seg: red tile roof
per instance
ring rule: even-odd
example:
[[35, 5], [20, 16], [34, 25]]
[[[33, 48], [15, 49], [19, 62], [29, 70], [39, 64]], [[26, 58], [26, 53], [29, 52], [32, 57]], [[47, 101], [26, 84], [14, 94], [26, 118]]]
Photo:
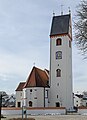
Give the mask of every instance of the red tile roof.
[[29, 76], [28, 77], [26, 82], [20, 82], [16, 90], [17, 91], [21, 91], [24, 89], [22, 88], [35, 87], [49, 87], [48, 82], [49, 84], [49, 71], [47, 69], [43, 70], [40, 69], [36, 67], [33, 67], [33, 68]]
[[24, 88], [31, 87], [48, 87], [48, 84], [49, 78], [46, 72], [45, 71], [35, 67], [34, 66], [24, 86]]
[[24, 84], [25, 86], [25, 82], [20, 82], [16, 90], [14, 91], [22, 91], [23, 89]]

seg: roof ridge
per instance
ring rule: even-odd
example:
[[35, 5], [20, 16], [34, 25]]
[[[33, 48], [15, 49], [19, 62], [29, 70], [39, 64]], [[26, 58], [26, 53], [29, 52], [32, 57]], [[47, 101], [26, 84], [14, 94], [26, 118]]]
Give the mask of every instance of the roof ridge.
[[62, 15], [57, 15], [52, 17], [61, 17], [66, 16], [70, 16], [70, 14], [66, 14]]
[[27, 83], [25, 82], [19, 82], [22, 83]]

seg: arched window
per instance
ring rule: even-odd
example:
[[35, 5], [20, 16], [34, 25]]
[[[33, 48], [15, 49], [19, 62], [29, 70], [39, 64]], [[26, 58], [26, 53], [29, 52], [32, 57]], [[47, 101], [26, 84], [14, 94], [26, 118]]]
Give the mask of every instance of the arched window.
[[61, 77], [61, 71], [62, 70], [58, 69], [56, 71], [56, 77]]
[[63, 39], [59, 38], [57, 39], [56, 40], [56, 46], [61, 45], [62, 45], [62, 40]]
[[29, 107], [32, 107], [32, 101], [29, 101]]

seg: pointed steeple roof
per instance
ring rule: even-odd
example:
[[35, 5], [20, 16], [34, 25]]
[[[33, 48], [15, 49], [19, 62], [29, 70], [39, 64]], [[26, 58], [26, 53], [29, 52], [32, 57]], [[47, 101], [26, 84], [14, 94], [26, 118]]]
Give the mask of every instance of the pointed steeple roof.
[[47, 85], [49, 78], [46, 72], [45, 71], [35, 67], [36, 66], [34, 66], [26, 82], [24, 86], [24, 88], [33, 87], [45, 87], [49, 85]]
[[68, 15], [54, 16], [53, 17], [51, 29], [50, 36], [56, 35], [67, 34], [69, 30], [69, 24], [70, 18], [70, 14], [66, 14]]

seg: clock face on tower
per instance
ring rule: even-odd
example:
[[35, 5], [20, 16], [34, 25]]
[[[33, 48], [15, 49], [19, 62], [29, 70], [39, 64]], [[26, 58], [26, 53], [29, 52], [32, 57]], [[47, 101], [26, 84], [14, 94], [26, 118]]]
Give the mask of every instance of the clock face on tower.
[[56, 59], [62, 59], [62, 51], [57, 51], [56, 54]]

